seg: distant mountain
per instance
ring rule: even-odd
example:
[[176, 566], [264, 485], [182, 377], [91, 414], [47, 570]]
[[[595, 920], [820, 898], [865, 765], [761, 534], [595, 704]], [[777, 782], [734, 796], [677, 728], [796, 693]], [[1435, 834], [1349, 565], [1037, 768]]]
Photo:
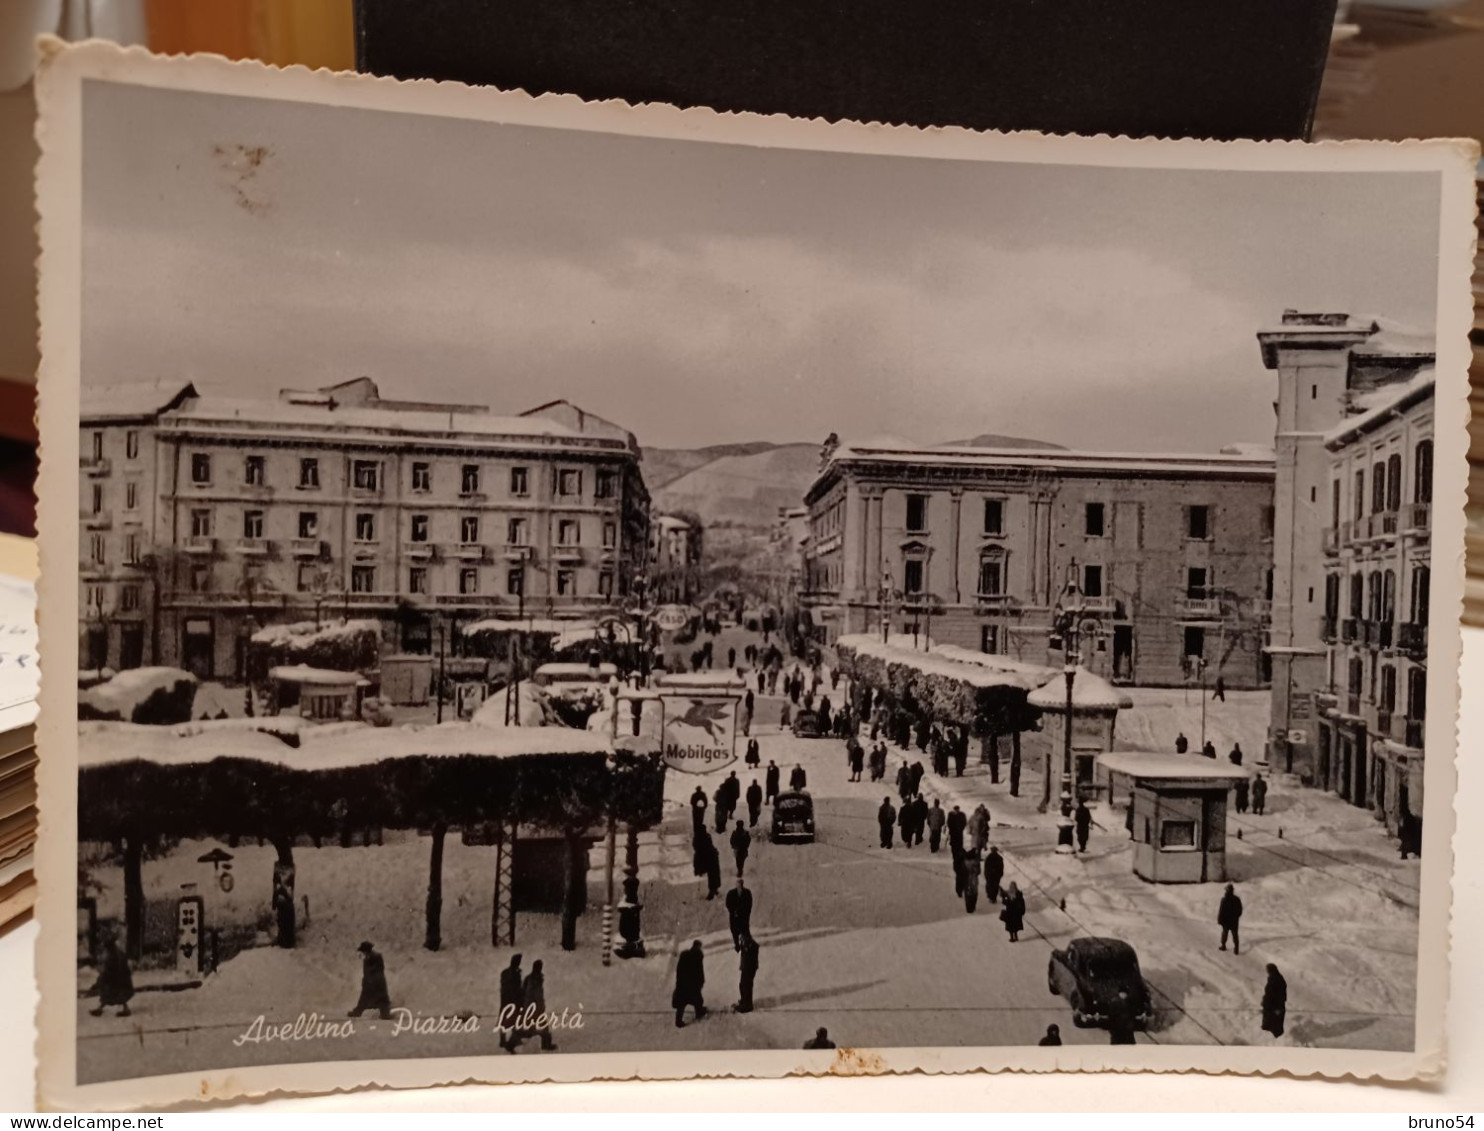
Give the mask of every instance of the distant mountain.
[[717, 445], [695, 449], [644, 448], [643, 453], [643, 472], [646, 484], [651, 492], [716, 459], [729, 456], [746, 456], [769, 450], [779, 445], [764, 441]]
[[688, 469], [656, 489], [650, 478], [650, 454], [645, 452], [645, 472], [657, 509], [681, 508], [695, 511], [708, 526], [726, 523], [757, 527], [770, 527], [780, 508], [800, 505], [819, 468], [819, 444], [735, 445], [731, 453], [718, 455]]
[[987, 433], [963, 440], [946, 441], [945, 446], [966, 447], [1007, 448], [1041, 449], [1046, 450], [1066, 450], [1063, 445], [1031, 439]]

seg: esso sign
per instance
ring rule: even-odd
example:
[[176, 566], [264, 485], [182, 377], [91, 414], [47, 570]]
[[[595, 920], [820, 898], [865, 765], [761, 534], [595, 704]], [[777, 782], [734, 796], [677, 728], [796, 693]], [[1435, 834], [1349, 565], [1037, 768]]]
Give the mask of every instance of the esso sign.
[[654, 621], [663, 631], [674, 632], [682, 630], [689, 622], [689, 616], [683, 607], [675, 605], [669, 605], [660, 607], [654, 614]]

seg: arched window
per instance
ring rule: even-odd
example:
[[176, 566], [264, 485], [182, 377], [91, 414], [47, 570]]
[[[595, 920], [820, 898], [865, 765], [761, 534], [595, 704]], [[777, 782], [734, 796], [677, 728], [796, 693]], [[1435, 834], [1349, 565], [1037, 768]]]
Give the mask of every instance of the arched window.
[[1387, 511], [1394, 512], [1400, 509], [1402, 498], [1402, 463], [1400, 454], [1393, 454], [1388, 457], [1387, 464], [1387, 488], [1386, 507]]
[[1386, 493], [1386, 465], [1378, 460], [1372, 467], [1371, 513], [1380, 513], [1385, 509]]

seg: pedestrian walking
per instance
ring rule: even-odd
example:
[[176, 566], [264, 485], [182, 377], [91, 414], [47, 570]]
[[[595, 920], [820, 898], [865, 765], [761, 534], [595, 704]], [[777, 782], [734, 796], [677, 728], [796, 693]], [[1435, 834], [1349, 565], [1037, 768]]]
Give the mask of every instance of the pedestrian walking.
[[847, 750], [850, 770], [849, 781], [854, 782], [859, 782], [864, 768], [864, 750], [858, 739], [852, 736], [847, 743]]
[[953, 756], [955, 777], [963, 777], [967, 762], [968, 752], [967, 736], [954, 745]]
[[1005, 927], [1010, 943], [1018, 942], [1019, 934], [1024, 928], [1025, 900], [1016, 883], [1012, 881], [1006, 890], [1000, 917]]
[[1224, 677], [1218, 673], [1215, 683], [1212, 699], [1214, 701], [1220, 700], [1224, 702], [1226, 698]]
[[1221, 930], [1219, 950], [1226, 951], [1228, 935], [1232, 939], [1234, 953], [1240, 955], [1239, 925], [1243, 910], [1243, 902], [1235, 893], [1233, 884], [1228, 883], [1218, 906], [1217, 922]]
[[796, 764], [790, 775], [790, 786], [791, 790], [800, 791], [805, 790], [807, 783], [807, 774], [801, 765]]
[[734, 1010], [738, 1013], [751, 1013], [754, 1008], [753, 999], [754, 985], [759, 963], [759, 945], [749, 933], [743, 938], [740, 949], [739, 976], [739, 998]]
[[904, 802], [910, 797], [910, 782], [911, 772], [908, 763], [904, 760], [898, 770], [895, 781], [899, 799]]
[[522, 955], [514, 953], [505, 969], [501, 971], [499, 982], [499, 1010], [496, 1026], [500, 1034], [499, 1043], [501, 1048], [513, 1053], [518, 1042], [515, 1021], [523, 1006], [523, 989], [524, 981], [521, 969]]
[[1275, 964], [1269, 963], [1267, 967], [1267, 979], [1262, 999], [1262, 1029], [1276, 1038], [1283, 1035], [1285, 1026], [1287, 995], [1287, 982]]
[[920, 845], [923, 840], [924, 832], [926, 828], [929, 810], [927, 800], [919, 793], [912, 802], [913, 810], [913, 820], [912, 824], [914, 844]]
[[975, 809], [968, 822], [968, 829], [970, 836], [970, 850], [976, 854], [982, 854], [987, 846], [990, 824], [990, 815], [986, 806], [981, 803]]
[[770, 759], [765, 775], [765, 801], [771, 805], [779, 794], [780, 771], [775, 762]]
[[729, 840], [735, 858], [736, 868], [739, 878], [744, 872], [746, 863], [750, 850], [751, 836], [745, 827], [743, 821], [737, 820]]
[[884, 849], [891, 849], [893, 844], [893, 831], [897, 815], [892, 805], [889, 797], [884, 797], [878, 812], [878, 820], [880, 840], [880, 847]]
[[1074, 814], [1074, 826], [1078, 853], [1086, 853], [1092, 821], [1092, 815], [1084, 799], [1079, 798]]
[[1045, 1034], [1038, 1042], [1038, 1046], [1043, 1047], [1058, 1047], [1062, 1045], [1059, 1028], [1058, 1024], [1049, 1024]]
[[947, 815], [936, 798], [935, 798], [925, 817], [928, 830], [930, 853], [939, 853]]
[[736, 651], [735, 647], [728, 647], [728, 661], [727, 665], [729, 669], [736, 668]]
[[827, 1028], [819, 1026], [814, 1037], [804, 1043], [803, 1048], [807, 1050], [836, 1049], [835, 1043], [830, 1039]]
[[715, 831], [719, 834], [724, 833], [726, 829], [728, 816], [727, 809], [727, 788], [724, 780], [716, 788], [713, 794], [715, 825]]
[[[132, 976], [127, 957], [118, 944], [117, 939], [110, 935], [104, 939], [104, 949], [97, 982], [100, 1004], [89, 1012], [94, 1016], [101, 1016], [107, 1008], [117, 1007], [117, 1016], [126, 1017], [132, 1015], [129, 1003], [134, 994]], [[385, 980], [383, 975], [381, 983], [383, 1006], [366, 1006], [378, 1008], [384, 1017], [389, 1016], [389, 1002], [385, 1002]], [[362, 1001], [366, 999], [365, 963], [363, 963]], [[349, 1016], [359, 1016], [359, 1008]], [[363, 943], [362, 948], [370, 948], [370, 943]]]
[[709, 833], [702, 829], [701, 839], [698, 840], [696, 849], [700, 873], [705, 875], [707, 883], [707, 901], [716, 898], [720, 891], [721, 879], [719, 851]]
[[672, 1001], [675, 1012], [675, 1027], [684, 1028], [684, 1015], [686, 1007], [692, 1007], [696, 1021], [703, 1019], [708, 1012], [704, 1004], [703, 991], [705, 979], [704, 958], [701, 941], [697, 939], [678, 957]]
[[522, 1011], [533, 1019], [533, 1028], [517, 1032], [511, 1047], [532, 1036], [540, 1037], [542, 1051], [554, 1051], [557, 1047], [553, 1040], [549, 1020], [546, 1016], [543, 963], [540, 959], [533, 961], [530, 973], [526, 977], [522, 986]]
[[760, 669], [757, 673], [757, 690], [759, 695], [764, 693], [767, 680], [767, 673]]
[[761, 760], [760, 755], [760, 745], [756, 738], [750, 738], [747, 745], [744, 760], [745, 764], [755, 768], [760, 765]]
[[755, 827], [758, 823], [763, 800], [763, 791], [755, 777], [749, 785], [746, 792], [746, 803], [748, 811], [748, 819], [749, 827]]
[[1201, 752], [1204, 757], [1215, 760], [1217, 756], [1217, 752], [1213, 743], [1208, 739], [1203, 746]]
[[985, 893], [991, 903], [998, 904], [1000, 899], [1001, 885], [1005, 870], [1005, 862], [996, 846], [991, 846], [983, 864]]
[[1244, 777], [1238, 779], [1234, 785], [1234, 805], [1237, 813], [1247, 813], [1249, 805], [1250, 780]]
[[750, 736], [750, 729], [754, 715], [756, 702], [752, 688], [747, 688], [744, 698], [741, 729], [744, 736]]
[[888, 757], [888, 751], [885, 743], [879, 743], [872, 749], [871, 762], [871, 782], [878, 782], [884, 779]]
[[982, 871], [982, 863], [980, 855], [977, 851], [971, 851], [964, 854], [960, 867], [963, 873], [960, 884], [961, 891], [967, 913], [972, 914], [976, 911], [979, 890], [980, 878]]
[[725, 900], [730, 930], [735, 949], [740, 951], [743, 938], [750, 934], [750, 918], [753, 906], [753, 894], [746, 886], [743, 877], [739, 875], [734, 889], [728, 892]]
[[1189, 747], [1189, 741], [1182, 731], [1177, 736], [1175, 743], [1175, 749], [1176, 753], [1183, 754], [1187, 752]]
[[1254, 814], [1259, 816], [1264, 815], [1266, 798], [1268, 791], [1268, 783], [1259, 773], [1251, 785], [1252, 797], [1252, 810]]
[[1235, 743], [1229, 753], [1229, 760], [1232, 765], [1240, 767], [1243, 763], [1244, 755], [1239, 743]]
[[897, 819], [903, 845], [908, 848], [912, 848], [912, 823], [914, 812], [913, 804], [910, 798], [903, 801], [898, 811]]
[[962, 854], [964, 847], [964, 837], [968, 822], [968, 818], [961, 810], [959, 804], [954, 804], [946, 819], [946, 825], [951, 849], [956, 860]]

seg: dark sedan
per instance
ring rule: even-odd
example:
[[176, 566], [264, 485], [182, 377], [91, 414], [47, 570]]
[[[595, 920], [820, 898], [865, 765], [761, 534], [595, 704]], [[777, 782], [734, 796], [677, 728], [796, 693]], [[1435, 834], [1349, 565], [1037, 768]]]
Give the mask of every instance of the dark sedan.
[[815, 841], [814, 808], [811, 796], [802, 790], [789, 790], [779, 794], [775, 800], [772, 812], [771, 838], [774, 843], [791, 842], [811, 842]]
[[1064, 950], [1054, 950], [1049, 964], [1048, 979], [1050, 991], [1065, 997], [1073, 1012], [1073, 1022], [1078, 1027], [1127, 1031], [1145, 1029], [1151, 1018], [1150, 997], [1141, 973], [1136, 953], [1130, 945], [1120, 940], [1104, 938], [1077, 938], [1070, 941]]

